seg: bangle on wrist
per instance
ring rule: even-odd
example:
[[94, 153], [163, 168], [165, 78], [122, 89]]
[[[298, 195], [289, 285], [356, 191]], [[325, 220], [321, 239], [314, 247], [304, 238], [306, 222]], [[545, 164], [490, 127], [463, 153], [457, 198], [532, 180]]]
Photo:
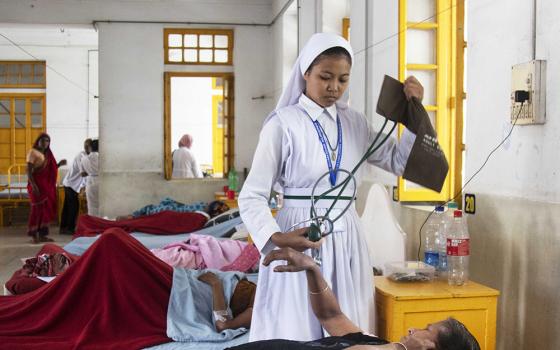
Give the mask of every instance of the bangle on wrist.
[[400, 350], [408, 350], [408, 348], [401, 342], [395, 342], [392, 344], [399, 345], [398, 348]]
[[329, 287], [327, 283], [326, 285], [322, 290], [315, 292], [314, 292], [310, 290], [308, 291], [310, 295], [317, 295], [321, 294], [326, 291]]

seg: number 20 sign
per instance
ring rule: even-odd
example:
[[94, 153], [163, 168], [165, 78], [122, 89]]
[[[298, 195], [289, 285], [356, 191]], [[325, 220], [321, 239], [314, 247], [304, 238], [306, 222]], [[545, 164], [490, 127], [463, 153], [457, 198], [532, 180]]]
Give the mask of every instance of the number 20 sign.
[[476, 198], [474, 194], [465, 194], [464, 201], [464, 209], [465, 213], [470, 214], [475, 214], [476, 210]]

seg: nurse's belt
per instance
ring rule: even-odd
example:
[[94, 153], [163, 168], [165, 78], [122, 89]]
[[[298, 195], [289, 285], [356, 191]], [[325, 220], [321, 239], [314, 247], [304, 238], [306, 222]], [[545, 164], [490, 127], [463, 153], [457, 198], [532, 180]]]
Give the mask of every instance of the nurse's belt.
[[[283, 207], [298, 208], [311, 208], [311, 198], [312, 188], [284, 188]], [[347, 201], [352, 199], [352, 191], [346, 191], [342, 195], [338, 197], [338, 201], [334, 205], [333, 209], [343, 209], [348, 205]], [[333, 200], [337, 198], [337, 195], [327, 195], [315, 203], [315, 208], [320, 209], [328, 209], [332, 204]], [[317, 198], [320, 194], [329, 190], [329, 188], [317, 188], [315, 192]]]
[[436, 133], [431, 123], [428, 115], [421, 102], [417, 99], [413, 97], [410, 101], [407, 100], [403, 90], [404, 86], [401, 82], [385, 75], [376, 110], [381, 115], [389, 119], [404, 125], [412, 132], [417, 135], [407, 161], [403, 174], [403, 178], [438, 192], [440, 192], [448, 172], [449, 168], [445, 155], [441, 149], [438, 142]]

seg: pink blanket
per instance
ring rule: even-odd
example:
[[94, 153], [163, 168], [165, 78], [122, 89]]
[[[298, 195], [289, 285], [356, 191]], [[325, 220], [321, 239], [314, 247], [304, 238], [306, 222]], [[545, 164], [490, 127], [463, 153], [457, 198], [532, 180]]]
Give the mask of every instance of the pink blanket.
[[[165, 247], [151, 250], [154, 255], [171, 266], [195, 269], [202, 269], [206, 268], [215, 269], [220, 269], [225, 266], [230, 265], [240, 257], [242, 252], [247, 250], [252, 251], [247, 243], [234, 240], [220, 240], [208, 235], [204, 235], [192, 234], [188, 241], [175, 243], [169, 245]], [[258, 250], [256, 255], [251, 253], [250, 255], [254, 265], [258, 260]]]

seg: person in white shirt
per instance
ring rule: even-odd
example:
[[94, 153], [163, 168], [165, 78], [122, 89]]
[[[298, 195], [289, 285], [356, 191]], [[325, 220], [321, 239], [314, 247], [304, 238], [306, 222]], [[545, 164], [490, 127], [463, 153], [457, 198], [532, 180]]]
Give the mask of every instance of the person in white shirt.
[[[286, 232], [292, 225], [310, 218], [310, 193], [317, 179], [338, 164], [341, 169], [353, 169], [377, 134], [362, 114], [348, 107], [346, 90], [349, 82], [353, 57], [351, 45], [340, 36], [327, 33], [317, 33], [312, 36], [301, 52], [293, 68], [290, 79], [275, 109], [265, 120], [254, 157], [252, 167], [239, 196], [239, 204], [241, 216], [253, 240], [263, 256], [273, 249], [287, 247], [310, 254], [310, 248], [319, 248], [322, 261], [321, 272], [332, 289], [344, 313], [359, 327], [365, 331], [374, 332], [374, 285], [367, 245], [358, 215], [353, 205], [335, 224], [333, 233], [317, 243], [306, 239], [307, 223], [292, 231]], [[273, 274], [276, 263], [260, 267], [250, 340], [255, 341], [276, 338], [307, 341], [324, 337], [326, 333], [315, 316], [309, 303], [305, 274]], [[398, 175], [402, 174], [416, 136], [406, 129], [399, 142], [392, 138], [367, 159], [369, 163]], [[268, 206], [269, 196], [273, 187], [283, 189], [284, 204], [274, 220]], [[404, 92], [408, 98], [413, 96], [422, 99], [423, 87], [412, 77], [405, 82]], [[344, 180], [344, 174], [334, 177], [324, 177], [315, 193], [319, 194]], [[324, 199], [317, 207], [317, 215], [324, 215], [332, 202]], [[334, 218], [348, 203], [341, 199], [329, 217]], [[359, 186], [360, 173], [356, 175]]]
[[191, 135], [185, 133], [181, 138], [178, 144], [179, 148], [174, 151], [172, 155], [173, 165], [172, 178], [202, 178], [203, 174], [191, 149], [193, 139]]
[[75, 229], [76, 222], [79, 210], [79, 202], [78, 195], [80, 191], [86, 185], [86, 179], [82, 175], [82, 161], [90, 152], [92, 140], [88, 138], [84, 142], [84, 150], [79, 153], [74, 159], [70, 168], [63, 180], [63, 184], [65, 193], [63, 208], [61, 216], [60, 230], [60, 234], [73, 234]]
[[91, 151], [82, 161], [82, 170], [83, 168], [82, 176], [86, 177], [86, 194], [88, 210], [88, 215], [93, 216], [99, 216], [98, 180], [99, 160], [98, 146], [99, 148], [98, 140], [93, 140], [91, 144]]

